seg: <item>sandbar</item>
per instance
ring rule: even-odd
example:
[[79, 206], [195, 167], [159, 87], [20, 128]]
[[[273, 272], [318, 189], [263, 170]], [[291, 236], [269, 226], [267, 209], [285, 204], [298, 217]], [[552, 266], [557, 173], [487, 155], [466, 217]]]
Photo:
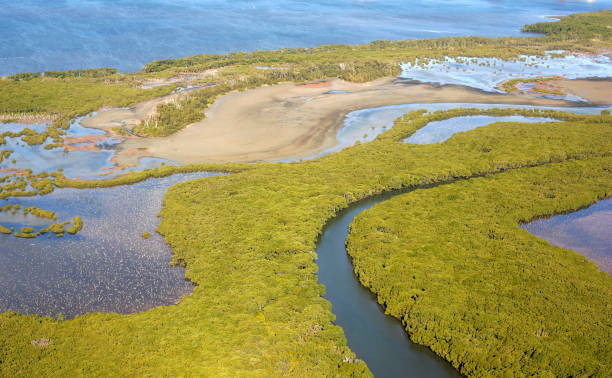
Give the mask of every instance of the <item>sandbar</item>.
[[[490, 103], [550, 106], [573, 106], [570, 102], [540, 98], [530, 98], [516, 94], [496, 94], [459, 86], [436, 86], [428, 84], [408, 83], [396, 78], [384, 78], [369, 83], [357, 84], [335, 79], [322, 82], [306, 84], [287, 83], [227, 94], [218, 98], [206, 112], [206, 119], [190, 125], [173, 135], [162, 138], [130, 138], [120, 145], [117, 160], [120, 164], [133, 164], [138, 157], [124, 152], [138, 148], [146, 148], [147, 155], [168, 159], [180, 164], [205, 163], [271, 161], [312, 156], [337, 144], [336, 134], [348, 112], [366, 108], [413, 103]], [[145, 115], [153, 110], [154, 105], [168, 98], [148, 101], [130, 110], [112, 112], [87, 119], [83, 124], [90, 127], [106, 128], [120, 124], [134, 125]]]

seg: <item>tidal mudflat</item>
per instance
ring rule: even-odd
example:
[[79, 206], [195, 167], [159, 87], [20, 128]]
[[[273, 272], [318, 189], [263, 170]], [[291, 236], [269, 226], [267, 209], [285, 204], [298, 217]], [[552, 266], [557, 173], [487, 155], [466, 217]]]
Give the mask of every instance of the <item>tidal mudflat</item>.
[[[133, 164], [140, 155], [130, 155], [125, 152], [144, 147], [147, 155], [167, 159], [181, 164], [200, 163], [271, 161], [306, 158], [317, 156], [338, 150], [338, 145], [345, 146], [353, 144], [355, 140], [368, 141], [381, 131], [369, 130], [359, 131], [359, 140], [348, 133], [338, 133], [344, 124], [345, 117], [349, 112], [383, 106], [414, 103], [421, 104], [424, 100], [433, 103], [467, 103], [504, 104], [556, 107], [568, 106], [569, 102], [552, 99], [533, 98], [512, 94], [490, 93], [463, 87], [435, 88], [428, 84], [407, 84], [392, 78], [384, 78], [364, 83], [352, 83], [337, 79], [303, 85], [289, 83], [260, 87], [255, 89], [232, 93], [219, 97], [206, 111], [206, 118], [191, 125], [165, 138], [148, 138], [128, 139], [119, 146], [118, 162], [124, 164]], [[388, 125], [392, 124], [392, 119], [384, 122]], [[104, 127], [102, 122], [97, 127]], [[131, 119], [133, 115], [125, 115]]]
[[[175, 175], [159, 179], [151, 179], [134, 185], [103, 189], [58, 189], [48, 196], [11, 200], [7, 203], [18, 203], [25, 207], [35, 206], [54, 211], [61, 220], [79, 214], [85, 225], [79, 234], [61, 238], [42, 236], [36, 239], [22, 239], [0, 234], [0, 292], [0, 312], [15, 311], [19, 313], [71, 317], [90, 312], [107, 312], [130, 313], [143, 311], [156, 306], [176, 304], [182, 296], [191, 293], [193, 285], [185, 280], [185, 270], [181, 267], [170, 267], [171, 249], [155, 231], [160, 221], [155, 215], [161, 210], [163, 197], [169, 187], [179, 182], [216, 175], [209, 173]], [[8, 227], [43, 226], [31, 223], [37, 219], [0, 213], [1, 223]], [[152, 236], [145, 241], [142, 236], [145, 231]]]
[[584, 209], [569, 213], [536, 220], [527, 224], [521, 225], [522, 228], [546, 240], [553, 245], [577, 251], [595, 262], [600, 269], [612, 275], [612, 199], [607, 199], [598, 202]]
[[[432, 60], [413, 64], [407, 63], [402, 65], [403, 71], [401, 77], [422, 82], [461, 85], [492, 92], [503, 92], [496, 87], [502, 82], [510, 79], [540, 76], [559, 76], [568, 79], [595, 77], [607, 77], [612, 76], [612, 66], [610, 58], [604, 55], [577, 55], [557, 56], [553, 53], [564, 53], [562, 52], [551, 52], [543, 57], [531, 56], [521, 56], [514, 60], [506, 60], [495, 58], [485, 58], [463, 57], [453, 58], [447, 57], [443, 60]], [[572, 101], [583, 101], [580, 97], [559, 97]]]

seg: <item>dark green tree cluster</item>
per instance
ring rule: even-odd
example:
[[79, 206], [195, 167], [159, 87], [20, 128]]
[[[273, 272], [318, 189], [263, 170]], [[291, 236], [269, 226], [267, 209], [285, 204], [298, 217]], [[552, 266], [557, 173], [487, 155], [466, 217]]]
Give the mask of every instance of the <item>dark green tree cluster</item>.
[[[526, 32], [541, 33], [546, 35], [549, 40], [586, 40], [590, 39], [609, 40], [612, 36], [612, 10], [601, 10], [603, 11], [585, 14], [576, 14], [561, 18], [559, 22], [543, 22], [524, 26], [522, 30]], [[588, 22], [585, 22], [585, 18], [588, 18]]]
[[85, 69], [62, 71], [45, 71], [42, 75], [46, 78], [76, 78], [74, 77], [83, 78], [100, 78], [112, 76], [118, 73], [117, 69], [113, 68], [98, 68], [94, 69]]

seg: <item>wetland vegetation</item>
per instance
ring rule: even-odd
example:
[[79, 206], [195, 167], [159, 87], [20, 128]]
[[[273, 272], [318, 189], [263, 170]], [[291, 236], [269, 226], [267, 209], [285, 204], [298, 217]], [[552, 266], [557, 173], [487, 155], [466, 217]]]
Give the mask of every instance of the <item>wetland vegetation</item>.
[[[547, 167], [569, 160], [585, 166], [600, 164], [611, 156], [612, 119], [607, 115], [582, 116], [568, 115], [565, 122], [494, 125], [455, 135], [444, 143], [428, 145], [413, 145], [400, 142], [430, 120], [444, 117], [444, 112], [428, 114], [414, 112], [397, 120], [395, 126], [370, 143], [359, 144], [338, 153], [307, 162], [286, 164], [263, 164], [242, 172], [179, 184], [170, 189], [166, 197], [159, 231], [172, 246], [174, 262], [186, 266], [186, 276], [198, 284], [193, 294], [174, 307], [162, 307], [133, 315], [90, 314], [65, 322], [6, 313], [0, 316], [2, 337], [8, 348], [2, 369], [56, 371], [59, 365], [68, 372], [80, 371], [85, 360], [65, 357], [88, 356], [86, 366], [108, 373], [179, 373], [187, 367], [197, 373], [270, 374], [289, 371], [298, 375], [316, 373], [367, 374], [367, 368], [347, 349], [341, 329], [331, 323], [333, 316], [326, 301], [321, 298], [323, 288], [317, 284], [314, 248], [317, 237], [327, 220], [348, 204], [383, 191], [422, 187], [430, 184], [533, 166]], [[53, 348], [32, 348], [28, 341], [45, 336], [53, 340]], [[496, 364], [480, 363], [477, 367], [465, 364], [465, 368], [494, 372]], [[530, 364], [548, 370], [549, 357], [533, 359]], [[593, 263], [581, 263], [572, 268], [586, 274], [594, 269]], [[106, 350], [104, 357], [94, 358], [90, 355], [92, 339], [99, 350]], [[571, 206], [587, 205], [594, 197], [581, 196]], [[573, 371], [568, 358], [557, 361], [567, 371]], [[567, 306], [579, 305], [578, 299], [565, 295]], [[156, 346], [159, 339], [167, 340], [162, 356]], [[195, 343], [190, 349], [184, 342], [186, 331]], [[609, 289], [610, 282], [602, 279], [599, 290]], [[224, 339], [223, 343], [211, 345], [213, 339]], [[475, 115], [479, 112], [468, 109], [463, 113]], [[203, 366], [194, 361], [210, 361]], [[42, 362], [30, 364], [32, 358]], [[123, 361], [116, 365], [108, 360]], [[126, 354], [135, 358], [123, 359]], [[198, 318], [206, 319], [205, 325]]]
[[347, 247], [361, 283], [372, 290], [387, 313], [401, 320], [412, 339], [431, 348], [465, 374], [471, 376], [498, 375], [605, 376], [609, 372], [609, 329], [606, 324], [611, 303], [612, 279], [581, 254], [553, 246], [519, 228], [519, 224], [540, 216], [575, 210], [612, 194], [612, 158], [604, 157], [512, 171], [400, 195], [360, 214], [351, 226]]
[[[172, 264], [185, 267], [185, 277], [196, 285], [170, 289], [168, 296], [194, 291], [175, 306], [123, 305], [124, 314], [111, 313], [116, 303], [80, 308], [63, 321], [61, 304], [48, 304], [50, 318], [7, 311], [0, 315], [0, 375], [214, 375], [247, 376], [307, 375], [370, 376], [369, 368], [349, 348], [317, 278], [315, 243], [327, 222], [354, 202], [386, 192], [407, 191], [361, 215], [351, 229], [348, 246], [360, 281], [376, 294], [387, 313], [402, 320], [412, 341], [427, 346], [465, 375], [520, 375], [607, 376], [611, 373], [609, 316], [612, 280], [582, 255], [549, 245], [517, 227], [534, 217], [584, 207], [612, 193], [612, 117], [608, 111], [597, 115], [578, 115], [545, 109], [463, 109], [431, 112], [415, 110], [397, 119], [392, 127], [372, 140], [320, 158], [296, 163], [214, 164], [163, 167], [104, 180], [67, 179], [61, 171], [33, 174], [31, 169], [0, 176], [0, 199], [13, 201], [68, 197], [81, 201], [79, 190], [109, 189], [106, 195], [98, 192], [96, 210], [40, 230], [26, 225], [15, 235], [28, 238], [44, 232], [58, 235], [94, 232], [83, 224], [108, 211], [107, 201], [129, 212], [124, 185], [142, 185], [162, 179], [170, 188], [164, 198], [158, 234], [150, 233], [158, 225], [147, 218], [146, 229], [100, 230], [93, 240], [101, 244], [116, 233], [146, 249], [152, 242], [167, 243], [172, 247]], [[0, 80], [0, 114], [46, 114], [56, 117], [43, 133], [32, 131], [1, 135], [0, 140], [19, 137], [27, 144], [59, 143], [70, 120], [105, 106], [126, 106], [173, 92], [175, 83], [142, 90], [145, 80], [218, 70], [199, 81], [217, 84], [158, 107], [155, 116], [136, 127], [140, 134], [165, 136], [200, 118], [217, 95], [284, 81], [303, 81], [339, 77], [357, 83], [400, 73], [400, 62], [466, 56], [514, 58], [521, 54], [541, 54], [550, 49], [589, 52], [610, 46], [609, 35], [600, 28], [612, 18], [609, 11], [561, 19], [561, 29], [532, 27], [549, 35], [535, 38], [448, 38], [320, 47], [199, 56], [151, 62], [140, 73], [120, 74], [111, 70], [21, 75]], [[401, 142], [431, 122], [476, 115], [550, 118], [553, 122], [499, 123], [456, 134], [442, 143], [417, 145]], [[233, 173], [178, 183], [168, 176], [204, 171]], [[50, 217], [53, 212], [11, 202], [10, 212], [26, 208], [31, 215]], [[82, 285], [74, 285], [59, 302], [73, 302]], [[147, 200], [138, 190], [128, 198], [133, 202]], [[133, 227], [139, 215], [133, 213], [125, 228]], [[155, 303], [177, 303], [157, 296]], [[14, 232], [0, 225], [0, 233]], [[119, 279], [113, 289], [125, 286]]]
[[[186, 58], [161, 60], [149, 63], [139, 72], [131, 74], [120, 74], [102, 69], [103, 74], [77, 76], [71, 71], [46, 75], [26, 75], [28, 78], [11, 77], [0, 80], [0, 114], [45, 114], [56, 117], [52, 125], [43, 134], [21, 136], [30, 143], [43, 143], [49, 135], [59, 144], [62, 128], [68, 128], [69, 120], [102, 108], [131, 106], [137, 102], [169, 94], [178, 87], [175, 83], [142, 90], [141, 84], [149, 79], [161, 79], [214, 71], [195, 80], [200, 85], [216, 84], [215, 86], [194, 91], [177, 101], [158, 105], [155, 115], [145, 120], [136, 130], [143, 135], [158, 136], [168, 135], [203, 117], [207, 106], [219, 95], [233, 91], [286, 82], [302, 82], [336, 77], [353, 82], [364, 82], [383, 77], [400, 75], [402, 63], [425, 64], [431, 60], [462, 57], [517, 59], [522, 55], [542, 56], [550, 50], [576, 51], [590, 53], [610, 46], [609, 33], [601, 33], [603, 24], [610, 21], [612, 11], [599, 11], [562, 19], [557, 23], [561, 29], [549, 31], [546, 37], [502, 38], [460, 37], [420, 40], [392, 41], [377, 41], [362, 45], [330, 45], [308, 48], [257, 51], [250, 53], [240, 52], [221, 55], [198, 55]], [[570, 39], [558, 35], [563, 30], [572, 28], [578, 23], [582, 26], [581, 32], [572, 34]], [[271, 68], [266, 70], [256, 69], [262, 66]], [[592, 38], [596, 34], [602, 38]]]

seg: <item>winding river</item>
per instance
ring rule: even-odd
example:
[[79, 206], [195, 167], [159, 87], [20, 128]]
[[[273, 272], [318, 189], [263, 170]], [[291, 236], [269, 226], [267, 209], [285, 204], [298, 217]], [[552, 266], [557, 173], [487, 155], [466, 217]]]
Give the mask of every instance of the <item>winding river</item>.
[[460, 375], [450, 364], [425, 347], [410, 341], [400, 321], [385, 314], [372, 293], [360, 284], [353, 271], [353, 265], [345, 249], [345, 244], [350, 224], [359, 213], [404, 192], [385, 193], [359, 202], [352, 205], [327, 224], [317, 246], [317, 262], [319, 269], [319, 282], [327, 287], [325, 298], [332, 303], [332, 310], [336, 317], [335, 323], [343, 328], [348, 345], [358, 358], [363, 359], [376, 377], [398, 377], [402, 376], [425, 377], [459, 377]]
[[[348, 345], [358, 358], [363, 359], [376, 377], [395, 377], [404, 376], [427, 377], [457, 377], [461, 376], [450, 364], [425, 347], [414, 343], [409, 340], [402, 324], [398, 319], [386, 315], [373, 294], [361, 284], [354, 273], [352, 262], [345, 248], [350, 225], [356, 216], [375, 205], [381, 203], [406, 192], [402, 191], [383, 194], [357, 202], [341, 212], [326, 225], [317, 247], [317, 264], [319, 268], [319, 282], [326, 287], [326, 293], [324, 297], [332, 303], [332, 311], [336, 316], [335, 323], [343, 328]], [[547, 240], [552, 244], [575, 250], [591, 259], [603, 270], [611, 273], [610, 245], [612, 239], [609, 227], [612, 221], [612, 199], [607, 199], [579, 211], [538, 220], [520, 227]]]
[[[77, 214], [85, 219], [83, 231], [74, 237], [27, 240], [4, 236], [0, 256], [0, 288], [5, 294], [0, 299], [0, 311], [14, 310], [24, 314], [61, 315], [66, 318], [97, 311], [128, 313], [142, 311], [156, 306], [174, 304], [194, 289], [184, 278], [184, 270], [179, 267], [168, 268], [172, 252], [156, 232], [146, 241], [140, 236], [142, 232], [155, 230], [159, 222], [155, 215], [161, 207], [164, 194], [169, 187], [179, 182], [210, 176], [207, 172], [147, 180], [134, 185], [105, 189], [58, 189], [48, 196], [12, 199], [6, 202], [26, 206], [36, 206], [54, 211], [63, 219]], [[337, 325], [343, 328], [349, 346], [377, 377], [415, 376], [438, 377], [459, 377], [459, 373], [447, 362], [436, 355], [429, 349], [411, 342], [399, 320], [386, 315], [371, 292], [360, 284], [353, 271], [353, 267], [345, 248], [349, 225], [360, 212], [403, 192], [395, 192], [381, 195], [353, 204], [326, 225], [317, 248], [320, 283], [326, 286], [325, 298], [331, 302]], [[67, 153], [59, 149], [46, 150], [9, 141], [19, 162], [36, 162], [39, 170], [63, 168], [67, 176], [92, 178], [113, 167], [113, 140], [107, 145], [100, 132], [81, 127], [77, 120], [70, 129], [68, 136], [75, 138], [77, 147], [86, 142], [96, 147]], [[411, 110], [425, 108], [429, 111], [459, 107], [463, 104], [410, 104], [357, 111], [347, 115], [344, 127], [338, 132], [339, 148], [322, 152], [327, 155], [352, 144], [368, 131], [366, 142], [385, 130], [385, 124]], [[404, 142], [423, 144], [442, 142], [454, 134], [501, 121], [528, 122], [549, 122], [547, 118], [468, 116], [430, 123]], [[0, 213], [0, 222], [10, 227], [37, 226], [34, 219]], [[577, 114], [596, 114], [609, 107], [563, 108]], [[137, 170], [172, 162], [158, 161], [142, 162], [139, 166], [129, 168]], [[469, 107], [485, 108], [498, 107], [528, 107], [522, 106], [464, 104]], [[18, 164], [6, 160], [0, 168], [20, 168]], [[81, 142], [81, 138], [89, 136], [93, 133], [100, 138]], [[106, 176], [111, 177], [124, 172], [111, 170]], [[24, 126], [8, 124], [4, 127], [18, 129]]]

